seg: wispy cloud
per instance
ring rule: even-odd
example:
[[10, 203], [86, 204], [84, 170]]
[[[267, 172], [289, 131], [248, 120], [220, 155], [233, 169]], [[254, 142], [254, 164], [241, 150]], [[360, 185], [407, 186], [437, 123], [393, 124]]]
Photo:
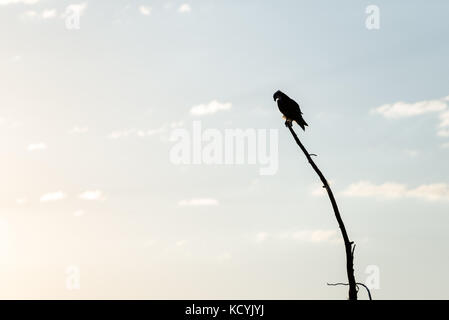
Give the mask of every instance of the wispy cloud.
[[338, 241], [338, 235], [337, 231], [333, 230], [303, 230], [301, 231], [294, 232], [290, 234], [286, 234], [287, 238], [290, 238], [297, 241], [304, 242], [318, 243], [327, 242], [334, 242]]
[[43, 11], [41, 15], [43, 19], [48, 19], [53, 18], [57, 16], [57, 12], [56, 9], [47, 9]]
[[199, 116], [213, 114], [220, 111], [230, 110], [232, 106], [232, 104], [228, 102], [229, 103], [222, 103], [216, 100], [214, 100], [206, 104], [202, 104], [194, 106], [191, 108], [190, 113], [193, 115]]
[[338, 232], [335, 230], [313, 229], [315, 230], [304, 230], [290, 231], [278, 233], [274, 233], [260, 232], [255, 235], [255, 242], [260, 243], [277, 240], [278, 241], [291, 241], [303, 243], [338, 243], [340, 240]]
[[371, 110], [371, 114], [378, 114], [389, 119], [393, 119], [417, 116], [430, 113], [439, 113], [439, 122], [437, 135], [443, 137], [449, 137], [449, 111], [446, 111], [449, 100], [449, 96], [440, 99], [420, 101], [414, 103], [398, 102], [391, 104], [386, 104]]
[[0, 5], [4, 5], [19, 4], [25, 4], [30, 5], [38, 3], [41, 0], [0, 0]]
[[20, 198], [17, 198], [16, 200], [16, 204], [20, 206], [23, 205], [27, 204], [28, 203], [28, 199], [24, 197]]
[[179, 247], [180, 247], [184, 246], [187, 242], [187, 241], [183, 239], [184, 240], [180, 240], [176, 241], [175, 245]]
[[37, 151], [46, 150], [48, 148], [46, 144], [42, 142], [38, 143], [36, 143], [30, 144], [28, 145], [27, 150], [31, 152], [33, 151]]
[[232, 257], [231, 253], [227, 252], [224, 252], [220, 254], [216, 257], [217, 261], [222, 262], [230, 261], [232, 258]]
[[219, 204], [218, 200], [211, 198], [192, 198], [194, 199], [184, 200], [181, 201], [177, 204], [182, 207], [191, 206], [215, 206], [219, 205]]
[[87, 190], [79, 195], [79, 198], [83, 200], [87, 200], [91, 201], [96, 200], [100, 200], [104, 199], [104, 196], [102, 191], [98, 190]]
[[123, 130], [118, 130], [111, 133], [110, 133], [108, 137], [111, 139], [117, 139], [130, 136], [133, 135], [137, 135], [138, 132], [142, 132], [140, 130], [134, 129], [121, 129]]
[[368, 181], [359, 181], [361, 182], [354, 183], [348, 186], [342, 193], [344, 195], [350, 197], [376, 197], [393, 198], [397, 198], [402, 196], [406, 194], [407, 189], [406, 185], [392, 182], [388, 182], [381, 184], [377, 185], [372, 183]]
[[151, 129], [139, 129], [135, 128], [118, 130], [111, 132], [108, 136], [108, 138], [113, 139], [117, 139], [129, 137], [137, 137], [142, 138], [149, 137], [162, 134], [166, 132], [169, 128], [173, 129], [174, 128], [182, 127], [185, 123], [182, 121], [173, 121], [173, 122], [165, 124], [157, 128]]
[[170, 124], [170, 128], [176, 128], [181, 127], [185, 124], [184, 123], [183, 121], [175, 121], [171, 123]]
[[414, 149], [405, 149], [404, 151], [409, 157], [413, 158], [418, 156], [419, 155], [419, 151]]
[[178, 9], [178, 12], [183, 13], [188, 13], [192, 11], [190, 10], [192, 10], [190, 5], [186, 3], [185, 3], [181, 5], [180, 5]]
[[30, 10], [26, 11], [19, 16], [23, 20], [35, 20], [33, 21], [40, 20], [47, 20], [52, 19], [57, 17], [57, 10], [55, 9], [46, 9], [40, 12], [32, 10]]
[[439, 117], [440, 122], [438, 127], [439, 129], [437, 133], [440, 136], [444, 137], [448, 137], [449, 135], [449, 111], [445, 111], [440, 114]]
[[369, 197], [390, 199], [405, 198], [415, 198], [428, 201], [445, 200], [449, 200], [449, 185], [444, 183], [427, 184], [412, 188], [408, 188], [407, 185], [398, 183], [390, 182], [376, 185], [368, 181], [362, 181], [350, 185], [341, 193], [344, 195], [350, 197]]
[[140, 7], [139, 5], [139, 12], [143, 15], [147, 16], [151, 14], [151, 12], [152, 8], [148, 6], [141, 5]]
[[156, 244], [156, 241], [153, 239], [149, 239], [145, 241], [144, 240], [143, 246], [147, 248], [152, 247]]
[[73, 128], [69, 130], [69, 134], [82, 134], [87, 133], [89, 129], [87, 128], [89, 127], [78, 126], [77, 126], [73, 127]]
[[142, 138], [144, 137], [148, 137], [163, 133], [167, 130], [167, 126], [165, 124], [164, 126], [154, 129], [134, 129], [136, 128], [128, 129], [124, 129], [116, 131], [110, 133], [108, 137], [111, 139], [117, 139], [129, 137], [133, 136]]
[[23, 20], [28, 20], [35, 19], [39, 18], [39, 14], [37, 12], [32, 10], [28, 10], [21, 14], [20, 17]]
[[447, 97], [442, 99], [421, 101], [413, 103], [402, 102], [398, 102], [391, 104], [386, 104], [378, 107], [370, 111], [374, 114], [379, 114], [386, 118], [391, 118], [391, 119], [415, 116], [425, 114], [427, 113], [440, 112], [447, 108]]
[[65, 193], [61, 191], [57, 191], [57, 192], [48, 193], [41, 196], [40, 201], [41, 202], [48, 202], [61, 200], [66, 198], [66, 197]]
[[18, 54], [19, 55], [14, 55], [11, 59], [12, 62], [17, 63], [21, 61], [22, 60], [22, 56]]
[[[326, 195], [327, 193], [326, 189], [324, 188], [322, 183], [318, 183], [320, 184], [315, 184], [311, 189], [311, 195], [315, 196], [317, 197]], [[333, 180], [329, 180], [328, 183], [331, 188], [334, 183], [334, 181]]]
[[444, 200], [449, 200], [449, 185], [442, 183], [437, 183], [439, 184], [434, 184], [422, 185], [414, 189], [408, 190], [407, 196], [424, 199], [429, 201]]
[[[15, 121], [11, 119], [3, 117], [0, 116], [0, 127], [13, 128], [15, 128], [21, 125], [21, 123], [17, 121]], [[20, 59], [20, 55], [18, 59], [19, 61]]]
[[255, 241], [258, 243], [261, 243], [265, 241], [269, 236], [270, 235], [266, 232], [258, 232], [255, 237]]

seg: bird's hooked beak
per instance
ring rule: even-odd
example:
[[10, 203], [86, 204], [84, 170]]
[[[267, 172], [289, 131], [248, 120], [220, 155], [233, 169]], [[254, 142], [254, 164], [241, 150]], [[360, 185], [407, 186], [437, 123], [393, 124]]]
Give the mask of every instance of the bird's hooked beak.
[[273, 96], [273, 100], [276, 101], [280, 98], [280, 91], [279, 90], [275, 92]]

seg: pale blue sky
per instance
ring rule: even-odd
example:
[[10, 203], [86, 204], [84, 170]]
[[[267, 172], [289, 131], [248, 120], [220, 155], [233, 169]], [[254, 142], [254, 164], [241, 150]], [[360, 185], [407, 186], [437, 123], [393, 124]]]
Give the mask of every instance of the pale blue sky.
[[[218, 1], [138, 1], [86, 0], [79, 30], [66, 30], [63, 14], [70, 1], [41, 0], [31, 4], [0, 2], [0, 259], [0, 298], [191, 298], [338, 299], [346, 297], [346, 288], [326, 287], [326, 282], [346, 281], [344, 251], [328, 198], [313, 193], [321, 185], [286, 129], [271, 95], [279, 88], [300, 103], [309, 127], [305, 133], [296, 130], [331, 183], [349, 232], [357, 246], [355, 258], [356, 278], [361, 282], [366, 280], [365, 267], [376, 264], [380, 270], [380, 289], [372, 291], [375, 299], [449, 298], [444, 288], [449, 284], [447, 245], [449, 238], [449, 136], [441, 133], [448, 102], [449, 8], [447, 1]], [[220, 129], [233, 128], [279, 129], [279, 171], [274, 176], [259, 176], [258, 166], [174, 166], [169, 160], [171, 124], [180, 123], [189, 130], [193, 120], [201, 120], [204, 127]], [[213, 101], [232, 104], [232, 109], [202, 116], [191, 115], [191, 107]], [[65, 270], [70, 264], [80, 267], [81, 290], [67, 290]], [[380, 30], [367, 30], [365, 8], [372, 3], [380, 8]], [[181, 206], [181, 200], [212, 199], [219, 204], [210, 206]], [[394, 118], [373, 110], [382, 106], [399, 113]], [[154, 130], [154, 134], [139, 138], [137, 131]], [[88, 201], [79, 196], [87, 191], [95, 200]], [[144, 6], [151, 14], [143, 15], [139, 7]], [[183, 3], [191, 9], [180, 13]]]

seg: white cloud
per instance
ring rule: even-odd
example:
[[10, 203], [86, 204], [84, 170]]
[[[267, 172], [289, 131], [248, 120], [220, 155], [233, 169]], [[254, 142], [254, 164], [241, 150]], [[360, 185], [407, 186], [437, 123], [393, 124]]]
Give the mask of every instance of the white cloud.
[[41, 20], [46, 20], [54, 18], [58, 17], [57, 16], [57, 10], [55, 9], [45, 9], [39, 13], [39, 12], [32, 10], [30, 10], [26, 11], [19, 16], [23, 20], [32, 20], [36, 21]]
[[28, 200], [27, 198], [17, 198], [16, 200], [16, 204], [21, 205], [19, 206], [27, 204]]
[[109, 134], [109, 138], [114, 139], [118, 139], [120, 138], [129, 136], [136, 133], [138, 131], [135, 129], [123, 129], [125, 130], [115, 131]]
[[100, 200], [104, 198], [103, 195], [102, 191], [98, 190], [89, 190], [84, 192], [79, 195], [79, 198], [85, 200], [91, 200], [89, 201], [96, 200]]
[[438, 128], [437, 135], [443, 137], [449, 137], [449, 111], [446, 111], [448, 106], [449, 96], [440, 99], [423, 101], [414, 103], [398, 102], [391, 104], [386, 104], [371, 110], [371, 114], [379, 114], [387, 118], [394, 119], [399, 118], [416, 116], [428, 113], [439, 113], [439, 118], [440, 122]]
[[61, 191], [58, 191], [56, 192], [44, 194], [40, 199], [40, 202], [46, 202], [62, 200], [62, 199], [66, 198], [66, 194]]
[[20, 15], [20, 18], [23, 20], [29, 20], [34, 19], [39, 17], [39, 15], [36, 11], [30, 10], [28, 10]]
[[439, 117], [440, 122], [438, 127], [439, 127], [438, 133], [436, 133], [440, 136], [445, 137], [449, 136], [449, 111], [445, 111], [440, 114]]
[[211, 198], [192, 198], [194, 199], [187, 200], [183, 200], [178, 203], [179, 206], [184, 206], [182, 207], [189, 206], [215, 206], [219, 205], [219, 204], [218, 200]]
[[57, 16], [57, 12], [56, 9], [47, 9], [42, 12], [41, 17], [44, 19], [48, 19], [53, 18]]
[[191, 108], [190, 113], [194, 115], [199, 116], [211, 114], [213, 114], [219, 111], [227, 110], [231, 109], [232, 105], [231, 103], [221, 103], [216, 100], [214, 100], [206, 104], [202, 104], [194, 106]]
[[89, 129], [87, 128], [89, 127], [82, 127], [76, 126], [74, 127], [70, 130], [69, 131], [70, 134], [80, 134], [87, 133]]
[[181, 13], [188, 13], [192, 11], [190, 10], [192, 10], [190, 5], [186, 3], [182, 4], [178, 9], [178, 11]]
[[134, 128], [130, 129], [126, 129], [115, 131], [109, 134], [108, 137], [111, 139], [118, 139], [133, 136], [144, 138], [142, 137], [148, 137], [163, 133], [167, 130], [167, 125], [162, 126], [162, 127], [154, 129], [136, 129]]
[[449, 142], [447, 142], [442, 144], [441, 143], [441, 148], [445, 149], [448, 148], [449, 148]]
[[444, 183], [440, 183], [421, 185], [415, 188], [409, 188], [404, 184], [389, 182], [383, 184], [377, 185], [367, 181], [363, 181], [349, 185], [342, 193], [344, 195], [350, 197], [364, 197], [387, 198], [391, 199], [396, 198], [415, 198], [428, 201], [443, 200], [449, 200], [449, 185]]
[[[327, 192], [325, 188], [324, 188], [322, 183], [320, 183], [314, 185], [311, 190], [311, 195], [316, 196], [323, 196], [327, 194]], [[334, 181], [333, 180], [329, 180], [328, 183], [331, 189], [334, 183]]]
[[283, 232], [278, 234], [272, 234], [264, 232], [260, 232], [256, 234], [255, 239], [255, 243], [261, 243], [266, 241], [270, 239], [271, 240], [285, 241], [287, 240], [296, 242], [307, 243], [337, 243], [341, 240], [337, 231], [335, 230], [330, 230], [316, 229], [314, 230], [303, 230]]
[[408, 156], [413, 158], [418, 156], [419, 155], [419, 151], [418, 150], [410, 149], [405, 149], [404, 151]]
[[422, 101], [414, 103], [398, 102], [391, 104], [386, 104], [378, 107], [370, 111], [375, 114], [379, 114], [387, 118], [398, 118], [415, 116], [433, 112], [441, 112], [447, 108], [447, 104], [445, 99], [438, 100], [434, 100]]
[[220, 262], [224, 262], [228, 261], [232, 259], [232, 255], [228, 252], [225, 252], [217, 256], [217, 260]]
[[437, 136], [444, 137], [449, 137], [449, 129], [442, 129], [438, 130], [437, 134], [439, 135]]
[[256, 238], [255, 241], [259, 243], [264, 242], [268, 237], [269, 236], [268, 233], [264, 232], [260, 232], [256, 234]]
[[184, 123], [183, 121], [175, 121], [171, 123], [170, 126], [172, 128], [176, 128], [181, 127], [185, 124]]
[[138, 131], [137, 133], [139, 137], [143, 137], [156, 135], [162, 133], [166, 131], [166, 126], [154, 129], [149, 129], [145, 131], [143, 130]]
[[375, 185], [368, 181], [362, 181], [350, 185], [342, 192], [344, 196], [353, 197], [377, 197], [396, 198], [406, 195], [407, 188], [405, 185], [391, 182], [387, 182], [379, 185]]
[[28, 145], [27, 150], [31, 152], [34, 151], [45, 150], [47, 149], [47, 145], [45, 143], [39, 142], [41, 143], [36, 143]]
[[180, 240], [175, 243], [176, 245], [176, 246], [180, 247], [185, 245], [186, 244], [186, 240]]
[[148, 6], [143, 6], [142, 4], [139, 8], [139, 12], [143, 15], [147, 16], [151, 14], [151, 12], [152, 8]]
[[[21, 123], [17, 121], [12, 120], [4, 117], [0, 117], [0, 126], [10, 128], [15, 128], [21, 125]], [[20, 60], [20, 56], [19, 58], [15, 61], [19, 61]]]
[[326, 242], [334, 242], [338, 241], [338, 235], [337, 231], [333, 230], [304, 230], [302, 231], [298, 231], [291, 234], [290, 237], [295, 240], [303, 242], [319, 243]]
[[422, 185], [414, 189], [408, 191], [407, 196], [412, 197], [418, 198], [430, 201], [443, 200], [449, 200], [449, 185], [442, 183], [434, 184]]
[[143, 244], [143, 246], [149, 248], [147, 247], [151, 247], [155, 245], [156, 241], [152, 239], [150, 239], [146, 240]]
[[16, 63], [21, 61], [22, 60], [22, 56], [20, 55], [16, 55], [12, 57], [11, 60], [12, 62]]
[[0, 0], [0, 5], [4, 5], [19, 4], [25, 4], [30, 5], [35, 4], [39, 2], [39, 0]]

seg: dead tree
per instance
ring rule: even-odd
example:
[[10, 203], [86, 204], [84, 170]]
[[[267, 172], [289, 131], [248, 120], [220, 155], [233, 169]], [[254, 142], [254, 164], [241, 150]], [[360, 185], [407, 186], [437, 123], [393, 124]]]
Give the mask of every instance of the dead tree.
[[348, 280], [349, 290], [349, 300], [357, 300], [357, 284], [355, 279], [353, 265], [354, 255], [354, 251], [355, 247], [354, 242], [350, 241], [344, 224], [339, 211], [335, 198], [331, 189], [326, 179], [322, 173], [313, 160], [312, 157], [313, 154], [309, 154], [308, 152], [299, 139], [296, 134], [292, 127], [292, 122], [288, 121], [287, 120], [286, 125], [289, 129], [296, 142], [301, 149], [305, 155], [308, 161], [312, 167], [319, 177], [323, 185], [327, 192], [332, 205], [333, 210], [339, 226], [344, 241], [346, 256], [346, 268]]

